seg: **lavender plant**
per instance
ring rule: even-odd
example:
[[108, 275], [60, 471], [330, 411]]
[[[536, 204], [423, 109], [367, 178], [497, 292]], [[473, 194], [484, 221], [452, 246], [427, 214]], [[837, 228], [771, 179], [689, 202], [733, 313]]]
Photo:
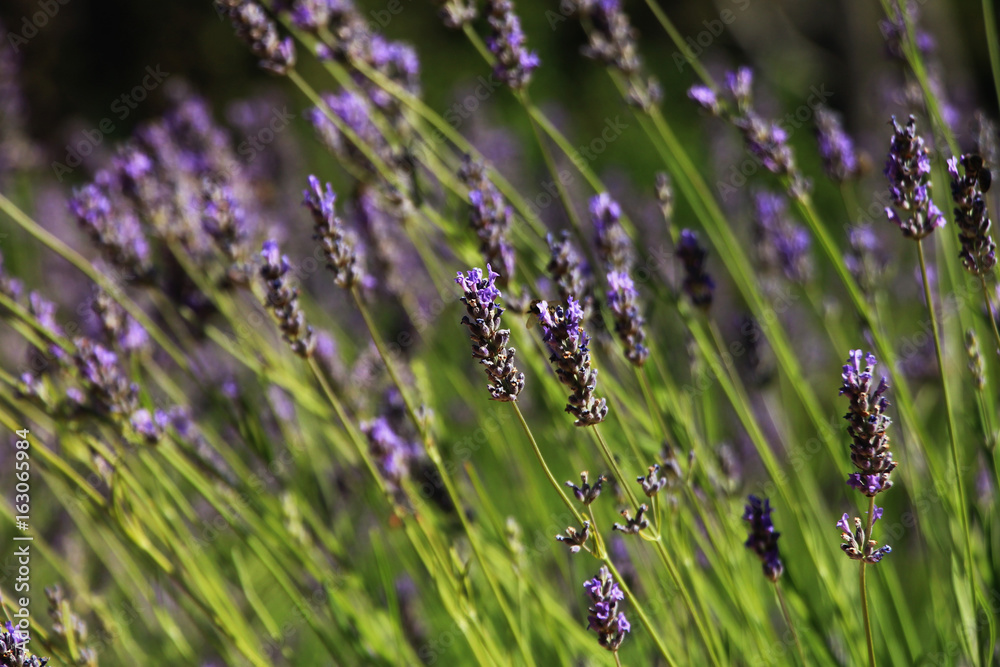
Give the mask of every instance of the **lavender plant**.
[[[0, 664], [101, 664], [436, 664], [541, 665], [917, 664], [935, 660], [978, 667], [998, 660], [992, 605], [998, 464], [996, 265], [991, 223], [994, 89], [956, 66], [988, 52], [975, 71], [1000, 78], [1000, 41], [991, 4], [961, 10], [984, 30], [959, 32], [919, 24], [916, 9], [886, 0], [877, 44], [855, 21], [801, 22], [828, 10], [812, 0], [775, 22], [764, 5], [680, 9], [651, 0], [631, 16], [619, 0], [576, 0], [559, 7], [505, 1], [367, 4], [348, 0], [216, 0], [182, 53], [164, 55], [171, 81], [126, 91], [128, 118], [111, 129], [49, 128], [90, 84], [90, 55], [77, 49], [79, 82], [34, 81], [55, 27], [9, 24], [0, 51], [0, 418], [10, 433], [0, 536], [0, 604], [10, 622], [0, 634]], [[873, 351], [852, 350], [841, 374], [851, 463], [846, 486], [828, 472], [846, 461], [838, 398], [815, 382], [854, 340]], [[882, 182], [866, 157], [887, 128], [871, 119], [893, 118]], [[47, 594], [49, 615], [23, 600], [19, 576]], [[936, 207], [931, 192], [948, 179], [954, 207]], [[178, 25], [173, 4], [155, 7], [164, 26]], [[845, 491], [869, 500], [857, 513], [844, 509]], [[844, 585], [846, 559], [858, 563], [858, 585]], [[837, 516], [844, 559], [829, 538]], [[945, 27], [951, 9], [946, 2], [933, 15]], [[759, 49], [780, 42], [780, 63]], [[951, 219], [958, 235], [932, 233]]]

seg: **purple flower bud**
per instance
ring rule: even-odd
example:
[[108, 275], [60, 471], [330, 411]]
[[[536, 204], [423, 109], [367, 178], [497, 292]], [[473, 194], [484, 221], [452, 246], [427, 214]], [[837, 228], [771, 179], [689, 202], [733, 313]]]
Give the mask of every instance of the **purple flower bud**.
[[765, 576], [772, 582], [776, 582], [783, 573], [783, 566], [778, 549], [777, 543], [780, 533], [776, 531], [770, 516], [773, 511], [767, 498], [761, 499], [752, 494], [748, 496], [748, 501], [742, 518], [750, 524], [750, 532], [744, 546], [754, 552], [762, 562]]

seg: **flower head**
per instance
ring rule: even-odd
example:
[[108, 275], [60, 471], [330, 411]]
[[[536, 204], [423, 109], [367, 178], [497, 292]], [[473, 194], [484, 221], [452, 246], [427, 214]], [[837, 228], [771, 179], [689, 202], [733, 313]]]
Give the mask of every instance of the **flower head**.
[[[955, 222], [959, 229], [959, 237], [962, 247], [959, 255], [965, 268], [974, 275], [981, 275], [992, 270], [996, 263], [996, 246], [990, 234], [991, 223], [988, 208], [983, 195], [989, 189], [992, 179], [991, 172], [985, 167], [982, 156], [971, 154], [965, 154], [960, 157], [953, 157], [947, 161], [948, 171], [951, 178], [952, 197], [956, 205], [955, 212]], [[960, 162], [965, 174], [960, 177], [958, 169]]]
[[251, 0], [216, 0], [217, 5], [231, 20], [239, 37], [249, 45], [253, 54], [260, 58], [260, 66], [277, 74], [284, 75], [294, 67], [296, 58], [294, 43], [291, 37], [279, 38], [275, 25], [260, 4]]
[[599, 644], [610, 651], [617, 651], [631, 629], [630, 625], [620, 607], [624, 599], [624, 594], [612, 577], [607, 567], [603, 566], [597, 576], [584, 583], [584, 588], [592, 603], [589, 609], [588, 630], [594, 630], [599, 638]]
[[308, 180], [310, 187], [303, 191], [304, 198], [303, 205], [307, 207], [312, 215], [315, 227], [314, 239], [320, 242], [327, 261], [327, 266], [333, 273], [336, 284], [345, 289], [351, 289], [364, 283], [364, 275], [356, 250], [356, 244], [335, 212], [334, 206], [336, 198], [331, 185], [327, 183], [325, 190], [321, 188], [319, 180], [311, 174]]
[[584, 311], [574, 297], [569, 297], [565, 306], [550, 307], [546, 301], [535, 302], [534, 311], [542, 330], [542, 337], [551, 353], [550, 360], [560, 381], [572, 390], [565, 410], [576, 417], [576, 426], [586, 426], [599, 423], [605, 419], [607, 414], [606, 400], [595, 396], [597, 370], [592, 368], [589, 347], [590, 338], [583, 328]]
[[857, 177], [860, 172], [860, 164], [851, 138], [843, 129], [838, 115], [826, 108], [820, 107], [816, 113], [816, 129], [820, 155], [827, 175], [837, 183], [842, 183], [850, 179]]
[[286, 276], [290, 268], [287, 257], [281, 254], [277, 243], [273, 240], [268, 240], [263, 243], [261, 254], [262, 262], [260, 274], [265, 283], [267, 290], [265, 305], [272, 310], [284, 335], [284, 339], [291, 345], [293, 352], [304, 358], [310, 357], [315, 346], [315, 338], [312, 327], [306, 323], [305, 316], [298, 302], [299, 290], [289, 286]]
[[929, 152], [922, 137], [916, 135], [916, 119], [911, 115], [903, 128], [892, 118], [894, 130], [884, 172], [889, 182], [890, 199], [894, 207], [885, 207], [887, 218], [899, 227], [907, 238], [920, 240], [945, 224], [945, 217], [930, 199], [930, 176], [931, 166]]
[[786, 199], [780, 195], [763, 191], [755, 195], [755, 219], [756, 253], [764, 267], [780, 270], [789, 281], [799, 283], [806, 282], [813, 273], [809, 255], [810, 237], [805, 229], [793, 223], [788, 217]]
[[519, 17], [515, 14], [512, 0], [488, 0], [487, 7], [489, 15], [488, 20], [491, 30], [487, 45], [497, 61], [495, 68], [495, 75], [514, 90], [521, 90], [529, 83], [533, 71], [541, 64], [536, 53], [525, 48], [526, 38], [522, 30]]
[[750, 531], [744, 545], [756, 554], [762, 562], [763, 572], [770, 581], [775, 582], [779, 579], [783, 572], [783, 564], [780, 558], [777, 542], [780, 535], [775, 529], [770, 515], [773, 511], [767, 498], [762, 500], [753, 494], [748, 496], [748, 501], [742, 518], [750, 524]]
[[889, 449], [890, 439], [886, 432], [891, 420], [885, 413], [889, 403], [884, 395], [889, 387], [884, 376], [873, 390], [873, 371], [877, 362], [872, 354], [863, 355], [861, 350], [852, 350], [843, 369], [840, 394], [849, 397], [850, 406], [845, 418], [849, 422], [848, 431], [852, 439], [851, 448], [851, 460], [860, 472], [850, 474], [847, 484], [867, 496], [872, 497], [892, 487], [890, 475], [897, 465]]
[[638, 293], [630, 276], [624, 272], [612, 270], [607, 275], [609, 287], [607, 294], [607, 303], [615, 322], [615, 330], [623, 344], [626, 358], [637, 367], [642, 367], [649, 355], [649, 350], [644, 344], [645, 337], [644, 322], [637, 305]]
[[493, 400], [508, 402], [516, 400], [524, 385], [524, 375], [514, 365], [515, 349], [507, 346], [510, 330], [501, 328], [500, 317], [505, 310], [494, 302], [502, 296], [495, 284], [498, 275], [487, 265], [485, 278], [481, 269], [473, 268], [465, 275], [458, 273], [456, 281], [462, 288], [464, 295], [461, 299], [466, 306], [467, 313], [462, 319], [462, 324], [468, 328], [474, 357], [485, 367], [489, 381], [487, 385]]
[[508, 283], [514, 272], [514, 251], [508, 238], [513, 216], [513, 212], [503, 196], [487, 175], [484, 164], [467, 157], [459, 173], [460, 177], [469, 189], [468, 200], [471, 206], [470, 215], [470, 222], [480, 241], [480, 251], [487, 263], [499, 269], [499, 280], [504, 286]]

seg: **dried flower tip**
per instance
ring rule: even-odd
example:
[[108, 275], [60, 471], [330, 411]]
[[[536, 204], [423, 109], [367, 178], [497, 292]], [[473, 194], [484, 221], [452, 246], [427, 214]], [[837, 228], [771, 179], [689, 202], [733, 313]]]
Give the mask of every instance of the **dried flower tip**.
[[647, 476], [641, 476], [637, 477], [637, 481], [642, 487], [643, 491], [647, 497], [652, 497], [656, 495], [665, 487], [669, 484], [670, 480], [666, 477], [660, 477], [661, 465], [655, 464], [649, 467]]
[[557, 535], [554, 539], [569, 546], [571, 553], [578, 553], [588, 540], [590, 535], [590, 521], [584, 521], [583, 527], [579, 532], [572, 526], [567, 527], [564, 535]]
[[622, 510], [620, 514], [626, 521], [626, 525], [619, 524], [617, 522], [613, 524], [613, 530], [623, 532], [621, 533], [635, 535], [649, 526], [649, 521], [643, 517], [648, 508], [646, 504], [642, 504], [638, 509], [634, 518], [630, 516], [629, 509]]
[[783, 573], [783, 566], [777, 544], [780, 533], [776, 531], [770, 515], [773, 511], [767, 498], [761, 499], [752, 494], [748, 496], [748, 501], [742, 518], [750, 523], [750, 531], [744, 546], [754, 552], [762, 562], [764, 575], [772, 582], [776, 582]]
[[566, 481], [565, 485], [572, 488], [575, 496], [577, 500], [585, 505], [589, 505], [594, 502], [601, 493], [603, 483], [607, 481], [607, 477], [604, 474], [599, 476], [593, 485], [588, 483], [589, 475], [588, 470], [580, 472], [581, 486], [577, 486], [570, 481]]
[[488, 264], [485, 277], [479, 268], [470, 269], [465, 276], [459, 272], [455, 282], [463, 288], [464, 295], [461, 299], [466, 306], [467, 313], [460, 322], [468, 328], [473, 355], [485, 368], [489, 381], [487, 386], [493, 400], [508, 402], [516, 400], [524, 385], [524, 375], [514, 366], [515, 348], [507, 346], [510, 330], [500, 328], [503, 309], [495, 303], [501, 294], [495, 283], [498, 276]]
[[[872, 564], [878, 563], [886, 555], [892, 552], [892, 548], [887, 545], [876, 549], [877, 541], [866, 538], [865, 531], [862, 525], [862, 520], [858, 517], [853, 517], [854, 531], [851, 530], [848, 513], [844, 513], [835, 526], [841, 530], [841, 536], [844, 541], [840, 546], [850, 559]], [[873, 516], [873, 523], [882, 516], [882, 508], [876, 507]]]

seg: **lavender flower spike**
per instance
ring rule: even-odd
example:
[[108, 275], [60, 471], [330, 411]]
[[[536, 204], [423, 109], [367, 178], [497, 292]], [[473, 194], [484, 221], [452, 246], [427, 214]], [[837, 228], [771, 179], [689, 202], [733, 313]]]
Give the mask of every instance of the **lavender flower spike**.
[[643, 328], [644, 320], [639, 313], [637, 305], [638, 293], [630, 276], [626, 272], [612, 271], [607, 274], [607, 278], [610, 289], [607, 294], [607, 300], [608, 306], [615, 320], [615, 330], [623, 342], [626, 358], [637, 367], [642, 367], [649, 355], [649, 349], [644, 345], [645, 333]]
[[[965, 268], [971, 273], [978, 276], [990, 271], [996, 264], [996, 246], [990, 234], [991, 221], [983, 193], [989, 189], [992, 177], [990, 171], [984, 167], [983, 157], [973, 154], [965, 154], [961, 158], [953, 157], [947, 161], [948, 172], [951, 178], [952, 197], [956, 205], [955, 212], [955, 221], [959, 229], [959, 236], [962, 247], [960, 257]], [[959, 161], [964, 169], [964, 176], [959, 177], [958, 168]]]
[[584, 583], [584, 587], [593, 604], [589, 609], [588, 630], [594, 630], [598, 636], [600, 645], [610, 651], [616, 652], [632, 628], [620, 608], [620, 604], [624, 599], [624, 594], [612, 577], [607, 567], [603, 566], [596, 577]]
[[239, 37], [249, 45], [253, 53], [260, 58], [260, 66], [277, 74], [284, 75], [294, 67], [296, 58], [294, 43], [290, 37], [280, 39], [273, 21], [269, 18], [264, 9], [259, 3], [246, 0], [216, 0], [217, 7], [230, 18]]
[[592, 368], [588, 345], [590, 339], [582, 326], [584, 313], [576, 299], [569, 297], [566, 306], [551, 307], [544, 301], [535, 302], [533, 311], [537, 317], [543, 333], [543, 339], [551, 352], [550, 361], [555, 367], [556, 375], [562, 383], [572, 390], [565, 410], [576, 417], [575, 426], [586, 426], [600, 423], [606, 418], [608, 409], [604, 398], [598, 399], [594, 394], [597, 378], [597, 370]]
[[298, 303], [298, 289], [289, 287], [286, 277], [290, 267], [287, 257], [281, 254], [277, 243], [273, 240], [266, 240], [263, 245], [261, 255], [263, 262], [260, 272], [267, 288], [266, 305], [273, 311], [286, 340], [296, 354], [304, 358], [311, 356], [315, 346], [315, 338], [312, 327], [306, 324], [305, 315]]
[[526, 38], [521, 28], [519, 17], [514, 12], [513, 2], [509, 0], [488, 0], [487, 7], [489, 15], [488, 20], [491, 30], [491, 35], [487, 41], [487, 45], [497, 60], [495, 71], [496, 76], [514, 90], [521, 90], [529, 83], [532, 71], [540, 65], [540, 61], [536, 53], [527, 50], [525, 46]]
[[304, 191], [303, 205], [309, 209], [313, 217], [315, 225], [314, 238], [320, 242], [329, 268], [334, 274], [335, 283], [341, 288], [350, 289], [364, 283], [364, 277], [354, 246], [340, 219], [336, 216], [334, 207], [336, 196], [332, 190], [332, 186], [328, 183], [325, 191], [321, 188], [319, 180], [311, 174], [308, 179], [310, 187]]
[[837, 183], [842, 183], [858, 176], [860, 172], [860, 165], [852, 140], [843, 129], [838, 115], [826, 108], [821, 107], [816, 110], [816, 129], [820, 155], [827, 175]]
[[706, 310], [711, 306], [715, 284], [711, 277], [705, 270], [705, 264], [707, 257], [707, 251], [699, 242], [696, 234], [692, 230], [682, 229], [677, 247], [677, 255], [684, 267], [685, 275], [682, 288], [695, 306]]
[[884, 394], [889, 387], [884, 376], [872, 392], [873, 370], [877, 362], [872, 353], [863, 357], [861, 350], [852, 350], [843, 369], [843, 384], [839, 393], [850, 398], [850, 408], [844, 419], [849, 421], [848, 432], [852, 438], [851, 451], [851, 460], [860, 472], [849, 475], [847, 484], [871, 498], [893, 486], [889, 476], [897, 465], [889, 449], [890, 439], [886, 432], [892, 420], [884, 414], [889, 404]]
[[780, 533], [776, 531], [770, 516], [773, 510], [770, 505], [769, 499], [761, 499], [751, 493], [748, 497], [748, 503], [742, 518], [750, 524], [750, 532], [744, 545], [758, 556], [762, 562], [764, 575], [771, 581], [775, 582], [780, 578], [784, 570], [777, 544]]
[[524, 386], [524, 374], [518, 371], [514, 364], [515, 349], [507, 346], [510, 330], [500, 328], [500, 317], [505, 310], [494, 302], [501, 296], [495, 285], [497, 275], [488, 264], [485, 278], [479, 268], [470, 269], [464, 277], [460, 272], [455, 281], [462, 287], [464, 295], [461, 299], [466, 306], [467, 314], [461, 321], [468, 328], [474, 357], [485, 367], [489, 381], [488, 388], [494, 401], [514, 402]]
[[[916, 119], [911, 114], [905, 128], [900, 127], [893, 116], [892, 123], [895, 131], [891, 143], [884, 172], [889, 182], [889, 192], [893, 207], [884, 208], [888, 219], [899, 227], [907, 238], [920, 240], [945, 224], [945, 218], [931, 200], [929, 183], [931, 167], [929, 153], [922, 138], [916, 135]], [[895, 210], [900, 209], [903, 215]]]
[[488, 177], [484, 164], [473, 160], [467, 156], [458, 175], [469, 189], [468, 200], [471, 205], [470, 222], [480, 241], [480, 251], [487, 263], [498, 268], [500, 284], [507, 285], [514, 272], [514, 251], [508, 240], [508, 235], [514, 213], [500, 192]]

